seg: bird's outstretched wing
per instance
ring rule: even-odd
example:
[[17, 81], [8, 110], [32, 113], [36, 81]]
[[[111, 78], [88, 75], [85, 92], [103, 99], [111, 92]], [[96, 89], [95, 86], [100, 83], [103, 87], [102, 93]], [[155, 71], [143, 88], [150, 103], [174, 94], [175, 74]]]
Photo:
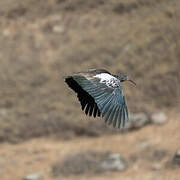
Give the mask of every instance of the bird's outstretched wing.
[[116, 127], [116, 125], [119, 129], [122, 125], [124, 127], [126, 120], [128, 120], [128, 112], [121, 84], [119, 82], [118, 86], [114, 87], [108, 86], [106, 82], [104, 81], [102, 82], [100, 78], [96, 78], [95, 76], [83, 76], [85, 75], [80, 73], [75, 75], [66, 77], [65, 81], [77, 94], [78, 98], [81, 103], [82, 109], [83, 111], [85, 108], [85, 113], [90, 115], [91, 117], [92, 113], [96, 118], [96, 115], [101, 116], [105, 119], [105, 122], [109, 124], [109, 125], [113, 123], [113, 126]]
[[73, 76], [69, 76], [65, 78], [65, 81], [71, 89], [73, 89], [77, 94], [78, 100], [80, 101], [82, 110], [85, 110], [86, 115], [92, 116], [93, 115], [95, 119], [96, 116], [100, 117], [101, 113], [93, 97], [80, 86], [76, 80], [74, 80]]

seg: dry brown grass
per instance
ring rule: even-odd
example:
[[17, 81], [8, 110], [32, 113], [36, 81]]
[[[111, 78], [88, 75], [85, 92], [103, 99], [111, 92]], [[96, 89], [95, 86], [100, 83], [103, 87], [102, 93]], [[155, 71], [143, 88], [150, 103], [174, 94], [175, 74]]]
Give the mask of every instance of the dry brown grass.
[[97, 136], [107, 132], [111, 133], [112, 131], [105, 127], [102, 121], [82, 120], [87, 119], [78, 107], [79, 105], [72, 91], [64, 84], [63, 76], [78, 71], [90, 68], [106, 68], [114, 73], [119, 72], [124, 72], [131, 76], [138, 84], [137, 88], [132, 87], [128, 83], [124, 84], [125, 93], [130, 111], [136, 112], [141, 111], [153, 112], [157, 110], [178, 109], [180, 102], [180, 75], [179, 70], [180, 26], [178, 22], [180, 15], [180, 2], [176, 0], [169, 1], [155, 0], [148, 2], [146, 0], [112, 1], [95, 0], [85, 3], [80, 0], [56, 0], [36, 1], [32, 0], [24, 1], [16, 0], [16, 3], [12, 0], [0, 2], [0, 13], [1, 17], [0, 30], [0, 82], [1, 86], [0, 95], [0, 141], [17, 142], [34, 137], [54, 135], [63, 138], [70, 138], [76, 135], [88, 135]]

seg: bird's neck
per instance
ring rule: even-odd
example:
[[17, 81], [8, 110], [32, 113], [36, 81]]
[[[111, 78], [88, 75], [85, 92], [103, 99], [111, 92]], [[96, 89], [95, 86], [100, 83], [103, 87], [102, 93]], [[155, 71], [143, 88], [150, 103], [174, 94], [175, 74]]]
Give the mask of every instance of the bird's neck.
[[121, 81], [119, 82], [124, 82], [124, 80], [122, 79], [117, 75], [112, 74], [112, 76], [113, 76], [119, 80]]

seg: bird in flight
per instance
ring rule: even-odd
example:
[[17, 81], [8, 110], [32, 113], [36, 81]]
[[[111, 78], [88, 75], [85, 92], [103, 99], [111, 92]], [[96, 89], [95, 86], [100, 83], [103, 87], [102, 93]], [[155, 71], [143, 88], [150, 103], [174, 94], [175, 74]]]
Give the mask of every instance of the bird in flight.
[[96, 116], [104, 118], [106, 123], [111, 124], [113, 123], [113, 127], [117, 127], [119, 128], [124, 127], [126, 122], [128, 119], [128, 111], [122, 87], [122, 82], [129, 81], [136, 85], [134, 81], [133, 81], [126, 75], [122, 74], [114, 75], [106, 70], [102, 69], [89, 69], [89, 70], [71, 75], [65, 77], [65, 81], [68, 85], [77, 95], [79, 101], [80, 101], [82, 109], [86, 115], [97, 117]]

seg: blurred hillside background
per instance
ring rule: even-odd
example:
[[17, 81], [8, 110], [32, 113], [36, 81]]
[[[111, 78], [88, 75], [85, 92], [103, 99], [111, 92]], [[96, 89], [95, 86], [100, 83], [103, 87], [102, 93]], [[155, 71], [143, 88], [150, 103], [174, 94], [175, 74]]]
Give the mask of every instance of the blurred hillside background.
[[[44, 179], [121, 179], [126, 180], [134, 179], [141, 180], [159, 179], [176, 180], [180, 179], [179, 166], [180, 160], [174, 160], [176, 151], [180, 148], [180, 119], [179, 115], [180, 99], [180, 0], [91, 0], [87, 1], [75, 0], [0, 0], [0, 7], [0, 133], [0, 176], [3, 180], [35, 178], [33, 180]], [[123, 133], [118, 130], [106, 125], [102, 119], [95, 120], [84, 115], [75, 94], [64, 84], [63, 76], [91, 68], [104, 68], [115, 74], [119, 72], [127, 74], [137, 83], [137, 88], [126, 82], [123, 86], [129, 110], [132, 116], [143, 121], [141, 126], [137, 122]], [[105, 163], [112, 165], [113, 157], [121, 164], [121, 168], [107, 168]], [[154, 118], [158, 113], [160, 118]]]

